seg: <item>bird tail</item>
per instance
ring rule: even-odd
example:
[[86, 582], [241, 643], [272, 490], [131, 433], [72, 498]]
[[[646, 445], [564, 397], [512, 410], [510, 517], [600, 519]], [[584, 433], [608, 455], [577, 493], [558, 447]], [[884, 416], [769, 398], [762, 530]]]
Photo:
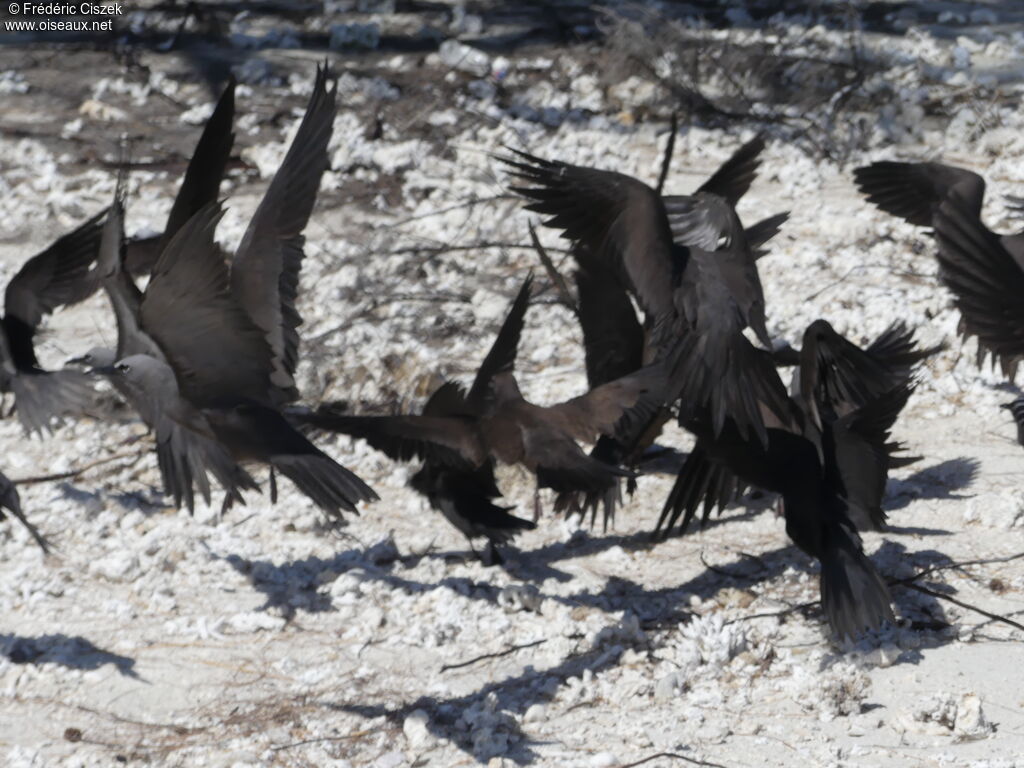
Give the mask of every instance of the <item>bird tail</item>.
[[32, 373], [20, 372], [12, 378], [11, 387], [15, 397], [16, 411], [25, 430], [31, 434], [49, 431], [54, 420], [60, 421], [62, 417], [82, 414], [94, 403], [95, 397], [91, 376], [82, 372], [71, 370]]
[[[615, 513], [622, 500], [621, 480], [617, 477], [612, 479], [608, 487], [595, 491], [568, 490], [558, 493], [554, 505], [554, 510], [569, 516], [574, 514], [583, 519], [589, 515], [591, 529], [595, 525], [598, 509], [603, 507], [603, 529], [607, 531], [610, 524], [614, 524]], [[591, 459], [606, 464], [610, 467], [617, 467], [627, 461], [627, 449], [615, 438], [602, 435], [589, 454]], [[635, 478], [628, 478], [628, 489], [630, 496], [635, 489]]]
[[342, 517], [342, 511], [357, 512], [356, 505], [359, 501], [370, 501], [379, 499], [377, 494], [355, 474], [321, 452], [311, 453], [281, 454], [269, 457], [271, 466], [289, 479], [319, 507], [332, 517]]
[[711, 461], [698, 441], [681, 468], [664, 506], [655, 530], [655, 537], [667, 538], [679, 519], [683, 518], [679, 530], [680, 535], [685, 532], [703, 501], [702, 527], [707, 523], [714, 508], [718, 507], [719, 513], [738, 496], [742, 485], [738, 478], [721, 465]]
[[826, 538], [825, 547], [821, 560], [820, 590], [823, 608], [830, 625], [840, 638], [848, 637], [852, 638], [864, 630], [876, 629], [885, 621], [894, 622], [894, 617], [888, 588], [870, 560], [864, 553], [858, 535], [842, 526], [837, 526]]
[[788, 423], [791, 418], [791, 404], [787, 393], [776, 371], [771, 355], [753, 346], [742, 333], [732, 331], [712, 336], [693, 333], [684, 333], [672, 355], [670, 380], [681, 404], [679, 421], [684, 423], [706, 408], [711, 417], [711, 425], [716, 436], [722, 432], [727, 419], [734, 422], [745, 439], [755, 434], [763, 446], [768, 444], [768, 436], [763, 409], [770, 411], [779, 422]]

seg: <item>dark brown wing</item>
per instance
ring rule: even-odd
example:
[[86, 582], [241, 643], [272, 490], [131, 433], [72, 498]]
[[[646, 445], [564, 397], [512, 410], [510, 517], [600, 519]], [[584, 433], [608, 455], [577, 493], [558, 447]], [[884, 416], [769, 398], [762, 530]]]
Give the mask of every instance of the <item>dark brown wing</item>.
[[788, 211], [765, 218], [745, 229], [748, 246], [753, 252], [755, 259], [759, 259], [767, 254], [768, 250], [762, 247], [780, 231], [783, 224], [788, 220], [790, 214]]
[[284, 399], [291, 400], [298, 397], [293, 376], [298, 360], [298, 328], [302, 321], [296, 306], [300, 270], [304, 255], [304, 230], [309, 220], [323, 173], [329, 165], [327, 150], [333, 127], [337, 85], [327, 90], [328, 68], [318, 69], [312, 96], [301, 124], [283, 161], [250, 223], [234, 259], [231, 276], [232, 291], [251, 319], [264, 331], [273, 353], [272, 383], [284, 394]]
[[232, 129], [235, 107], [235, 80], [232, 75], [205, 126], [188, 165], [180, 188], [173, 203], [164, 231], [159, 241], [159, 253], [163, 250], [181, 227], [204, 206], [217, 201], [221, 184], [233, 145], [234, 135]]
[[[882, 356], [867, 352], [837, 333], [827, 321], [820, 319], [810, 324], [805, 331], [800, 356], [800, 395], [819, 427], [821, 423], [820, 408], [827, 408], [839, 417], [873, 400], [894, 387], [899, 383], [892, 369], [883, 362]], [[887, 344], [895, 343], [895, 337], [887, 338], [882, 337], [880, 350], [884, 353]]]
[[583, 395], [560, 404], [541, 409], [543, 421], [576, 440], [593, 443], [599, 434], [625, 437], [633, 434], [637, 426], [649, 423], [664, 402], [668, 383], [665, 378], [663, 364], [654, 364], [632, 374], [602, 385]]
[[43, 251], [29, 259], [9, 282], [5, 292], [5, 316], [15, 318], [28, 329], [34, 332], [44, 316], [60, 306], [84, 300], [99, 287], [99, 283], [89, 271], [97, 256], [102, 232], [100, 221], [107, 211], [103, 211], [69, 233], [61, 237]]
[[1000, 237], [986, 228], [968, 203], [954, 197], [940, 206], [934, 222], [939, 247], [940, 279], [954, 293], [954, 303], [962, 314], [961, 333], [965, 336], [978, 336], [979, 360], [989, 353], [998, 360], [1005, 375], [1013, 380], [1024, 349], [1024, 273], [1002, 244]]
[[575, 275], [578, 299], [578, 314], [583, 336], [586, 369], [589, 387], [594, 388], [634, 372], [642, 366], [644, 351], [644, 333], [631, 300], [621, 283], [610, 270], [593, 269], [581, 265]]
[[677, 533], [684, 534], [699, 508], [703, 505], [701, 525], [706, 524], [716, 506], [720, 512], [740, 495], [745, 486], [724, 464], [711, 461], [706, 454], [702, 443], [700, 439], [687, 457], [665, 502], [654, 533], [662, 538], [667, 538], [682, 517]]
[[544, 224], [562, 230], [566, 238], [583, 246], [608, 268], [615, 270], [627, 280], [644, 312], [651, 316], [666, 317], [672, 314], [673, 277], [680, 268], [680, 254], [674, 249], [664, 205], [659, 194], [647, 184], [623, 174], [544, 160], [525, 153], [515, 152], [521, 160], [503, 159], [514, 175], [529, 186], [514, 186], [512, 190], [532, 201], [526, 208], [549, 217]]
[[343, 511], [356, 512], [359, 501], [373, 501], [379, 498], [375, 492], [355, 474], [321, 451], [291, 425], [277, 409], [258, 405], [244, 404], [227, 409], [212, 409], [205, 412], [219, 438], [228, 442], [233, 452], [241, 452], [248, 456], [267, 463], [290, 480], [325, 513], [333, 517], [341, 517]]
[[892, 453], [899, 445], [889, 442], [889, 431], [905, 405], [913, 389], [912, 385], [905, 384], [895, 388], [837, 420], [831, 427], [834, 444], [836, 472], [841, 484], [840, 494], [847, 502], [847, 514], [859, 530], [881, 529], [887, 517], [881, 507], [892, 459]]
[[157, 342], [176, 374], [183, 397], [199, 407], [238, 402], [242, 399], [264, 404], [270, 400], [271, 352], [263, 333], [238, 305], [230, 291], [228, 268], [214, 240], [215, 227], [223, 214], [218, 204], [203, 208], [179, 230], [157, 263], [140, 307], [142, 329]]
[[856, 184], [869, 201], [884, 211], [918, 226], [932, 226], [934, 216], [942, 202], [954, 194], [960, 197], [966, 210], [980, 218], [986, 184], [979, 175], [963, 169], [931, 162], [919, 163], [880, 161], [854, 170]]
[[483, 463], [486, 458], [470, 422], [466, 419], [452, 416], [401, 415], [391, 416], [355, 416], [332, 413], [328, 411], [317, 411], [312, 413], [295, 416], [299, 421], [325, 430], [363, 439], [371, 446], [397, 461], [425, 460], [435, 464], [456, 468], [470, 469]]
[[714, 174], [701, 185], [697, 191], [713, 194], [725, 199], [734, 208], [748, 190], [756, 175], [761, 162], [760, 155], [765, 147], [763, 137], [759, 135], [740, 147]]
[[533, 278], [532, 274], [527, 276], [511, 305], [504, 321], [492, 345], [478, 371], [466, 399], [469, 407], [475, 413], [481, 413], [492, 380], [498, 373], [513, 372], [515, 365], [519, 341], [522, 331], [526, 312], [529, 306]]
[[728, 244], [742, 228], [731, 205], [721, 197], [707, 193], [700, 193], [690, 196], [665, 196], [663, 200], [672, 236], [673, 242], [686, 246], [695, 246], [707, 251], [714, 251]]

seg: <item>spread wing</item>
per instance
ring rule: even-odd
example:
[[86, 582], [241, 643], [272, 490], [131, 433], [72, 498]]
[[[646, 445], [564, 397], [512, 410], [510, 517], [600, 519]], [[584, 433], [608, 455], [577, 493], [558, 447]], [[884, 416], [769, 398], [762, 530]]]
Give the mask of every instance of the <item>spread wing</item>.
[[512, 186], [513, 191], [532, 201], [526, 208], [549, 217], [544, 224], [563, 231], [564, 236], [597, 257], [599, 263], [625, 277], [644, 312], [654, 318], [672, 315], [673, 276], [681, 267], [677, 262], [680, 255], [673, 249], [672, 237], [661, 196], [651, 187], [636, 179], [622, 174], [550, 161], [516, 151], [519, 160], [503, 159], [513, 175], [530, 186]]
[[20, 422], [28, 434], [48, 432], [54, 420], [59, 423], [63, 417], [81, 415], [94, 404], [95, 396], [92, 377], [82, 372], [71, 369], [58, 371], [18, 372], [11, 378], [10, 389], [14, 394], [16, 411]]
[[897, 336], [884, 333], [877, 342], [876, 355], [863, 350], [835, 331], [827, 321], [819, 319], [810, 324], [805, 331], [800, 356], [800, 396], [820, 426], [819, 408], [827, 407], [840, 416], [871, 401], [897, 385], [899, 376], [883, 361], [890, 344], [897, 345]]
[[765, 218], [746, 228], [745, 234], [748, 245], [756, 260], [768, 254], [768, 250], [762, 247], [780, 231], [783, 224], [788, 220], [790, 214], [788, 211]]
[[985, 227], [968, 203], [956, 197], [943, 203], [933, 220], [939, 247], [940, 278], [954, 295], [954, 302], [962, 317], [960, 331], [963, 336], [978, 336], [979, 360], [989, 354], [998, 360], [1005, 375], [1012, 380], [1024, 351], [1024, 304], [1020, 301], [1024, 293], [1024, 273], [1002, 243], [1000, 237]]
[[219, 204], [204, 207], [179, 230], [161, 256], [145, 293], [140, 310], [142, 328], [157, 342], [176, 374], [183, 397], [200, 407], [244, 400], [267, 402], [270, 397], [271, 353], [264, 335], [236, 302], [230, 291], [228, 269], [222, 254], [214, 242], [214, 231], [222, 213]]
[[933, 218], [942, 202], [954, 194], [961, 198], [968, 211], [980, 218], [986, 184], [980, 176], [967, 170], [935, 163], [915, 163], [888, 161], [881, 161], [854, 170], [856, 184], [869, 201], [884, 211], [917, 226], [932, 226]]
[[668, 383], [664, 376], [664, 366], [655, 363], [632, 374], [602, 385], [583, 395], [560, 404], [541, 409], [544, 421], [556, 427], [576, 440], [593, 443], [599, 434], [624, 438], [634, 434], [637, 428], [650, 422], [663, 404]]
[[298, 397], [293, 376], [298, 360], [298, 327], [302, 322], [296, 306], [297, 293], [305, 239], [303, 233], [312, 212], [322, 175], [329, 165], [327, 148], [332, 132], [335, 113], [336, 86], [327, 90], [328, 69], [318, 69], [312, 96], [295, 138], [248, 227], [233, 262], [231, 279], [233, 292], [249, 316], [265, 333], [273, 354], [272, 383], [290, 400]]
[[734, 208], [748, 190], [756, 175], [761, 162], [760, 155], [765, 147], [763, 137], [759, 135], [743, 145], [710, 177], [699, 187], [698, 192], [710, 193], [725, 199]]
[[264, 461], [291, 480], [296, 487], [326, 513], [333, 517], [342, 517], [342, 511], [357, 512], [357, 502], [379, 499], [375, 492], [355, 474], [321, 451], [291, 425], [276, 408], [247, 404], [242, 404], [229, 409], [210, 410], [208, 414], [216, 430], [221, 423], [231, 434], [233, 439], [240, 439], [246, 451]]
[[701, 525], [706, 524], [716, 506], [720, 512], [737, 498], [745, 486], [724, 464], [711, 461], [707, 455], [702, 441], [698, 440], [694, 448], [687, 457], [665, 502], [654, 533], [663, 538], [667, 538], [681, 517], [678, 533], [684, 534], [698, 510], [703, 505]]
[[496, 374], [514, 371], [518, 347], [526, 312], [529, 306], [532, 284], [532, 275], [528, 275], [514, 300], [492, 345], [480, 367], [467, 397], [468, 405], [477, 411], [482, 409], [490, 384]]
[[163, 234], [160, 239], [158, 253], [162, 251], [181, 227], [204, 206], [217, 201], [220, 187], [230, 155], [234, 139], [232, 128], [235, 108], [235, 80], [232, 76], [205, 126], [188, 165], [180, 188], [173, 203]]
[[425, 460], [435, 464], [469, 470], [485, 461], [481, 446], [468, 419], [451, 416], [402, 415], [390, 416], [355, 416], [331, 413], [327, 410], [319, 410], [311, 413], [297, 416], [300, 421], [318, 428], [363, 439], [371, 446], [396, 461]]
[[913, 385], [905, 384], [895, 388], [836, 421], [832, 426], [835, 455], [835, 468], [842, 486], [841, 493], [848, 505], [847, 514], [859, 530], [880, 529], [887, 517], [881, 507], [889, 471], [892, 466], [893, 453], [899, 448], [898, 444], [889, 442], [889, 431], [905, 405], [913, 389]]
[[8, 284], [5, 294], [5, 316], [15, 318], [33, 332], [44, 316], [60, 306], [82, 301], [100, 286], [90, 273], [90, 267], [97, 257], [102, 231], [100, 221], [106, 212], [102, 211], [70, 233], [61, 237], [46, 249], [28, 260]]
[[583, 336], [588, 383], [593, 388], [627, 375], [639, 369], [643, 365], [644, 343], [644, 332], [628, 294], [611, 271], [581, 265], [575, 275], [578, 299], [578, 314]]

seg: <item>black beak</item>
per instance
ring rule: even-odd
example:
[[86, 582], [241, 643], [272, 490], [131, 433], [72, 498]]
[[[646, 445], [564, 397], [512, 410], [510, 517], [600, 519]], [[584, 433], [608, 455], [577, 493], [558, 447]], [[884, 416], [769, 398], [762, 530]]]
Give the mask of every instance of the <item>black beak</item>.
[[103, 366], [93, 368], [92, 373], [104, 376], [114, 376], [119, 374], [117, 367], [113, 365]]
[[75, 365], [80, 366], [84, 366], [88, 364], [85, 356], [78, 357], [72, 358], [66, 361], [65, 366]]

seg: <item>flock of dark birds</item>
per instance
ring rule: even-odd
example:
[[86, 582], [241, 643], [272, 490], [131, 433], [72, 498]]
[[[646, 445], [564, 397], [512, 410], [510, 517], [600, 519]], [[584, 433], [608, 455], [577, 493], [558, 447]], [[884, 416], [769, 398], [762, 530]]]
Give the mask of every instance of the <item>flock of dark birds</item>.
[[[510, 177], [510, 189], [571, 244], [574, 290], [530, 231], [541, 261], [561, 300], [580, 319], [589, 392], [557, 405], [539, 406], [524, 400], [514, 375], [518, 344], [531, 297], [532, 277], [526, 278], [469, 389], [449, 380], [431, 395], [418, 415], [354, 415], [341, 403], [301, 407], [295, 378], [302, 320], [296, 307], [306, 228], [325, 169], [336, 109], [336, 88], [326, 67], [318, 69], [306, 115], [233, 256], [223, 253], [213, 238], [223, 211], [217, 195], [233, 144], [234, 82], [229, 82], [201, 135], [161, 236], [134, 240], [125, 238], [125, 173], [122, 169], [112, 205], [29, 260], [7, 285], [0, 343], [0, 381], [27, 433], [45, 432], [63, 418], [90, 413], [96, 377], [104, 377], [152, 432], [164, 493], [192, 512], [197, 495], [210, 505], [213, 478], [224, 492], [223, 511], [260, 487], [250, 472], [253, 463], [267, 465], [272, 503], [282, 474], [332, 519], [378, 497], [368, 485], [313, 444], [318, 430], [352, 435], [397, 461], [421, 461], [410, 485], [466, 537], [487, 539], [484, 562], [501, 562], [498, 546], [537, 524], [541, 504], [535, 495], [533, 520], [520, 519], [500, 503], [496, 464], [521, 465], [555, 495], [555, 510], [610, 520], [652, 458], [669, 450], [655, 443], [670, 418], [695, 436], [656, 525], [657, 536], [684, 531], [699, 511], [703, 521], [751, 488], [779, 494], [789, 537], [819, 564], [823, 611], [836, 635], [852, 637], [894, 619], [888, 587], [863, 550], [859, 531], [884, 528], [882, 502], [889, 470], [913, 462], [889, 436], [915, 385], [915, 368], [940, 348], [921, 349], [904, 324], [895, 324], [862, 348], [819, 319], [807, 327], [799, 350], [769, 337], [757, 263], [789, 214], [780, 213], [745, 229], [734, 208], [755, 179], [765, 141], [750, 140], [691, 195], [662, 195], [672, 141], [656, 187], [617, 172], [580, 167], [511, 150], [498, 159]], [[994, 235], [980, 220], [985, 182], [972, 172], [933, 163], [878, 162], [855, 171], [855, 181], [871, 202], [892, 215], [934, 231], [942, 280], [961, 314], [961, 335], [977, 337], [979, 353], [993, 355], [1011, 380], [1024, 353], [1024, 235]], [[116, 349], [94, 349], [56, 372], [41, 369], [32, 342], [45, 314], [104, 290], [118, 327]], [[0, 502], [24, 524], [44, 550], [48, 543], [23, 514], [15, 486], [0, 473]], [[1024, 398], [1010, 405], [1024, 435]], [[788, 389], [778, 370], [794, 368]]]

